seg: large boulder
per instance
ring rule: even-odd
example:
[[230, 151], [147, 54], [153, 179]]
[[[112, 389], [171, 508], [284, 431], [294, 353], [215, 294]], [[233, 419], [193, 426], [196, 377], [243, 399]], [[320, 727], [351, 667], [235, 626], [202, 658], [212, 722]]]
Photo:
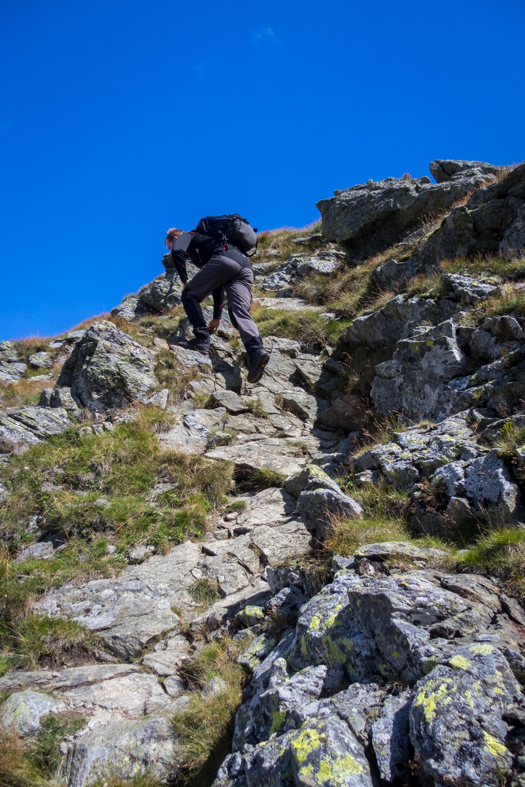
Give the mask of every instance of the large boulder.
[[482, 175], [495, 176], [497, 177], [509, 170], [511, 167], [491, 165], [485, 162], [461, 160], [445, 160], [437, 159], [429, 163], [429, 168], [432, 175], [438, 183], [448, 182], [453, 179], [459, 174], [468, 174], [474, 170], [481, 172]]
[[450, 209], [453, 204], [475, 189], [479, 188], [496, 176], [473, 167], [460, 170], [445, 183], [432, 184], [429, 177], [410, 179], [389, 178], [377, 182], [371, 181], [340, 191], [334, 191], [334, 197], [317, 202], [317, 206], [322, 215], [322, 228], [323, 236], [342, 245], [345, 249], [349, 261], [359, 260], [377, 254], [400, 240], [410, 232], [421, 226], [432, 214]]
[[65, 363], [57, 383], [58, 387], [71, 387], [71, 395], [85, 407], [96, 409], [104, 409], [110, 407], [123, 407], [134, 401], [146, 402], [157, 383], [154, 371], [156, 362], [154, 353], [141, 345], [109, 321], [100, 321], [92, 325], [77, 344], [71, 356]]
[[[390, 260], [377, 268], [372, 278], [379, 287], [388, 289], [401, 285], [416, 274], [428, 273], [444, 260], [464, 256], [470, 257], [478, 255], [520, 253], [525, 245], [525, 164], [521, 164], [512, 170], [500, 181], [479, 189], [471, 196], [467, 204], [453, 208], [419, 252], [406, 261]], [[449, 188], [453, 179], [443, 186]]]

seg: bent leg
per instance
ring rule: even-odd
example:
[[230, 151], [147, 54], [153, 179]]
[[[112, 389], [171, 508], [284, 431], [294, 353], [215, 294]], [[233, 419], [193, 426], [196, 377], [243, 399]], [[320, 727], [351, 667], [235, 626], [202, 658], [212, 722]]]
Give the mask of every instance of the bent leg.
[[251, 287], [253, 283], [253, 271], [250, 265], [249, 267], [243, 267], [235, 277], [225, 284], [228, 300], [228, 307], [232, 324], [237, 328], [250, 359], [265, 349], [257, 327], [253, 319], [250, 315], [251, 297]]
[[208, 338], [209, 334], [200, 304], [205, 297], [216, 288], [224, 284], [238, 273], [241, 266], [236, 262], [222, 255], [212, 256], [209, 261], [188, 283], [182, 294], [182, 304], [193, 329], [195, 336], [199, 338]]

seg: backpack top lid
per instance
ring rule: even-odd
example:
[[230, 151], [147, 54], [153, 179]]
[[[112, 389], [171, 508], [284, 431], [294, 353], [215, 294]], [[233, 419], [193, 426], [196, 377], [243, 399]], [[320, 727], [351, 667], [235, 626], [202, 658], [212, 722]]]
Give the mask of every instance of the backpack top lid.
[[238, 214], [231, 214], [229, 215], [209, 216], [200, 220], [196, 228], [196, 232], [200, 234], [207, 235], [227, 242], [237, 247], [240, 251], [248, 256], [252, 256], [257, 251], [257, 239], [255, 234], [257, 230], [252, 228], [247, 220]]

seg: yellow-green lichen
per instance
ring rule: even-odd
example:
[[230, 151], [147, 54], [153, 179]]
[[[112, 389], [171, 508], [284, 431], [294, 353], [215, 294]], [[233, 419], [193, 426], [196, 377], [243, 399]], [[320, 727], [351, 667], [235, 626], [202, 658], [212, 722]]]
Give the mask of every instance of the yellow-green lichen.
[[283, 726], [286, 719], [286, 711], [275, 711], [272, 715], [272, 724], [269, 731], [270, 736], [274, 733], [282, 729]]
[[438, 705], [446, 705], [453, 700], [449, 695], [447, 697], [449, 685], [453, 682], [447, 678], [437, 687], [438, 681], [434, 681], [430, 680], [428, 684], [417, 695], [415, 703], [416, 706], [422, 706], [425, 718], [428, 723], [432, 722], [435, 718]]
[[296, 738], [292, 740], [291, 744], [295, 752], [295, 756], [299, 764], [303, 763], [311, 752], [313, 752], [322, 742], [318, 732], [314, 729], [306, 728], [300, 732], [300, 733]]
[[494, 652], [494, 648], [488, 644], [474, 644], [469, 647], [469, 651], [475, 655], [480, 655], [484, 656], [489, 655]]
[[321, 620], [319, 615], [315, 614], [312, 618], [309, 625], [309, 630], [313, 630], [314, 631], [319, 629]]
[[471, 708], [474, 708], [474, 703], [472, 698], [472, 694], [470, 690], [467, 690], [465, 693], [465, 698], [467, 702]]
[[496, 758], [499, 756], [506, 754], [507, 750], [505, 746], [500, 743], [495, 737], [483, 730], [483, 734], [485, 739], [485, 743], [486, 747], [490, 753], [492, 755]]
[[459, 655], [455, 655], [457, 656], [452, 657], [449, 662], [451, 666], [458, 669], [467, 670], [473, 663], [467, 659], [463, 656]]

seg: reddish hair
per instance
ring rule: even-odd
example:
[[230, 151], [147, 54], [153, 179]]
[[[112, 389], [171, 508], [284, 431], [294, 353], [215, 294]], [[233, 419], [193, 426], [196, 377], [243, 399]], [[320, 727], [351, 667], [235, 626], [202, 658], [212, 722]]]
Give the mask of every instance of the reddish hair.
[[182, 234], [184, 234], [184, 231], [180, 229], [174, 228], [170, 228], [167, 232], [166, 240], [171, 241]]

